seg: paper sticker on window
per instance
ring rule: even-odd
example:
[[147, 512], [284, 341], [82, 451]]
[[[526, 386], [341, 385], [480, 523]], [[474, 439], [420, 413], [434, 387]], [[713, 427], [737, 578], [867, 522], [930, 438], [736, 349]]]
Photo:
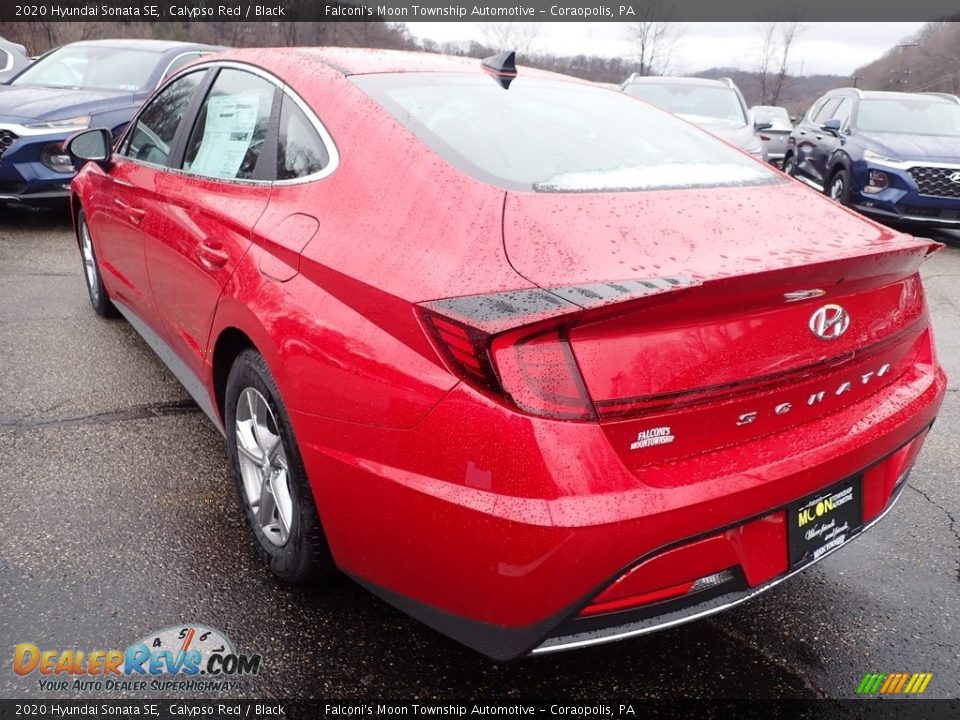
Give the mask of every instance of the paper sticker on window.
[[210, 98], [207, 104], [206, 117], [202, 141], [196, 157], [190, 168], [193, 172], [216, 177], [235, 178], [251, 145], [259, 113], [259, 94], [250, 94], [227, 96], [217, 96]]

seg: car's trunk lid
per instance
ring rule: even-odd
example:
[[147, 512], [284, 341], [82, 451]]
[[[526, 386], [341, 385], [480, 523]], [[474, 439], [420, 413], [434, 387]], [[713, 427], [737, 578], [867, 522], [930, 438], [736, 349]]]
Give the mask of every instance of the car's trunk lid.
[[[937, 244], [908, 237], [850, 214], [804, 188], [775, 186], [707, 192], [696, 190], [608, 195], [509, 195], [504, 228], [507, 255], [517, 271], [541, 287], [561, 294], [566, 287], [641, 279], [684, 278], [675, 290], [653, 294], [648, 298], [586, 311], [569, 333], [569, 341], [588, 392], [602, 419], [615, 424], [625, 449], [672, 445], [674, 423], [649, 419], [683, 415], [704, 422], [703, 408], [712, 405], [741, 410], [731, 420], [754, 411], [738, 401], [761, 396], [775, 401], [784, 387], [811, 389], [803, 398], [791, 396], [791, 409], [782, 409], [782, 425], [795, 405], [822, 391], [826, 394], [809, 405], [810, 409], [827, 402], [834, 410], [890, 383], [925, 320], [922, 290], [915, 270]], [[643, 452], [643, 458], [663, 459], [683, 449], [677, 446]], [[767, 423], [737, 431], [741, 440], [772, 427]], [[820, 390], [817, 378], [840, 378]]]

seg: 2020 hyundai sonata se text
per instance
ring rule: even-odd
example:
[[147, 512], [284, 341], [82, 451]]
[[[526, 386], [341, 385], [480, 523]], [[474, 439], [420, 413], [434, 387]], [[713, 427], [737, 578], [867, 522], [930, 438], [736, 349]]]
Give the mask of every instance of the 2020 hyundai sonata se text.
[[[880, 520], [900, 493], [942, 399], [946, 379], [937, 364], [918, 267], [937, 246], [863, 219], [701, 130], [635, 98], [567, 78], [514, 68], [507, 56], [487, 61], [373, 51], [291, 49], [239, 51], [192, 65], [154, 94], [112, 149], [108, 132], [87, 130], [67, 143], [74, 156], [88, 161], [74, 182], [72, 208], [91, 304], [103, 316], [119, 310], [150, 343], [224, 433], [241, 503], [263, 557], [277, 576], [296, 584], [338, 568], [383, 598], [442, 632], [494, 658], [510, 658], [628, 637], [697, 618], [743, 601], [829, 554]], [[830, 236], [807, 230], [829, 224]]]

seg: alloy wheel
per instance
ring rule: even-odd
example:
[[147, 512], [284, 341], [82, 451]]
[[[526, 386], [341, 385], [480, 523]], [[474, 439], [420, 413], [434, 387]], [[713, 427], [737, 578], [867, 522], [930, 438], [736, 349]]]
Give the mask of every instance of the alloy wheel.
[[268, 541], [279, 547], [287, 544], [294, 515], [294, 502], [290, 487], [290, 476], [286, 453], [275, 416], [264, 396], [254, 388], [248, 387], [240, 394], [237, 404], [235, 426], [239, 464], [243, 484], [245, 499], [253, 513], [253, 518]]
[[842, 177], [838, 176], [831, 183], [829, 195], [833, 200], [840, 201], [844, 192], [844, 183]]
[[80, 226], [81, 250], [83, 259], [85, 275], [91, 299], [96, 303], [99, 298], [99, 283], [98, 270], [93, 250], [91, 233], [87, 224], [84, 220]]

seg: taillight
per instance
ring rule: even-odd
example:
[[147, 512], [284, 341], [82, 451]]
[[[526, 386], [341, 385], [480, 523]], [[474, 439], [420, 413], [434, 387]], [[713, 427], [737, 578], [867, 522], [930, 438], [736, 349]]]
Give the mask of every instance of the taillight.
[[598, 419], [597, 412], [590, 398], [569, 341], [569, 328], [586, 318], [631, 307], [631, 303], [647, 302], [655, 297], [696, 286], [700, 281], [691, 278], [670, 276], [573, 285], [547, 289], [532, 288], [442, 299], [421, 303], [419, 310], [429, 335], [452, 372], [470, 384], [511, 402], [518, 408], [530, 414], [557, 419], [586, 421]]
[[501, 387], [491, 364], [488, 349], [489, 337], [487, 333], [430, 312], [423, 312], [423, 317], [428, 327], [432, 332], [435, 343], [455, 374], [474, 385], [490, 390], [497, 391]]
[[453, 371], [468, 383], [509, 400], [520, 409], [531, 414], [558, 419], [588, 421], [597, 417], [568, 341], [565, 326], [531, 326], [494, 335], [425, 310], [423, 316], [439, 349]]
[[569, 420], [591, 420], [596, 418], [596, 413], [589, 397], [571, 348], [564, 327], [533, 330], [527, 328], [498, 336], [492, 343], [491, 351], [503, 389], [518, 407], [533, 414]]

